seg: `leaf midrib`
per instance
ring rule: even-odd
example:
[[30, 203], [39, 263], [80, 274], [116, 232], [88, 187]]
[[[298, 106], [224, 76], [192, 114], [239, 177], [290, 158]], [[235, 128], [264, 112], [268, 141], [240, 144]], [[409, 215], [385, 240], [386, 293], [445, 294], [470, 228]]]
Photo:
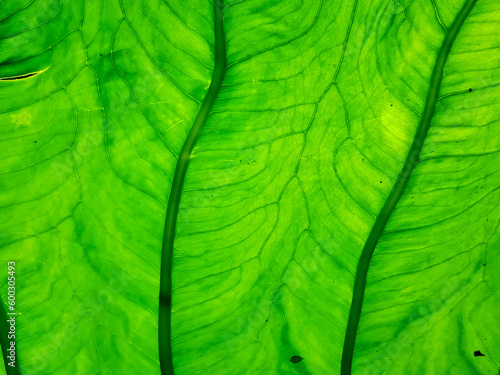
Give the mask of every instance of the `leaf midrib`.
[[174, 375], [172, 354], [171, 335], [171, 315], [173, 250], [178, 209], [185, 177], [192, 152], [198, 138], [208, 118], [221, 86], [226, 69], [226, 50], [223, 20], [223, 0], [213, 0], [215, 44], [214, 68], [209, 88], [180, 153], [176, 166], [167, 208], [161, 258], [159, 309], [159, 356], [162, 375]]
[[356, 335], [360, 317], [369, 264], [374, 250], [395, 207], [402, 195], [410, 178], [414, 168], [418, 162], [418, 158], [429, 129], [435, 110], [446, 61], [456, 37], [477, 0], [467, 0], [455, 19], [451, 27], [446, 34], [435, 64], [431, 78], [429, 90], [426, 99], [424, 110], [411, 147], [403, 167], [394, 186], [385, 202], [365, 243], [357, 268], [352, 300], [343, 348], [341, 366], [341, 375], [351, 375], [352, 362]]

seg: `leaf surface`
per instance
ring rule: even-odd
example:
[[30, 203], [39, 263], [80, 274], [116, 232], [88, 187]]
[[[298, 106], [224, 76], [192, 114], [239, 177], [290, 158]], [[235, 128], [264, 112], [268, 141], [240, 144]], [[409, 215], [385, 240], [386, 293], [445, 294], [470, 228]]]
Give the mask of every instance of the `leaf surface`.
[[[206, 1], [14, 1], [4, 0], [0, 8], [0, 210], [1, 261], [17, 260], [17, 352], [21, 374], [160, 374], [160, 361], [172, 364], [176, 374], [498, 374], [500, 346], [498, 274], [500, 239], [500, 138], [498, 113], [500, 100], [500, 5], [494, 0], [463, 0], [225, 1], [223, 8]], [[171, 278], [170, 350], [158, 346], [160, 279]], [[225, 66], [220, 87], [216, 86], [217, 22], [223, 22]], [[165, 247], [164, 228], [174, 222], [173, 248]], [[168, 212], [177, 189], [179, 206], [170, 220]], [[208, 111], [191, 146], [190, 140], [203, 111]], [[175, 177], [181, 163], [187, 168], [185, 178]], [[7, 297], [6, 271], [1, 288], [4, 303]], [[172, 260], [172, 269], [165, 268], [161, 257]], [[206, 105], [212, 87], [217, 98]]]

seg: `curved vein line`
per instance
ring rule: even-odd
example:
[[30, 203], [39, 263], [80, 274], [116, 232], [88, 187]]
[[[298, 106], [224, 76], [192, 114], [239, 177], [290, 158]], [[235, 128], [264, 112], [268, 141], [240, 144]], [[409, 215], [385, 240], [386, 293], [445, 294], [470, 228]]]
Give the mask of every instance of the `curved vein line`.
[[198, 138], [207, 120], [220, 89], [226, 69], [226, 50], [223, 20], [223, 0], [213, 0], [214, 12], [215, 52], [214, 70], [209, 88], [178, 158], [166, 213], [166, 217], [161, 258], [160, 290], [159, 301], [159, 354], [161, 371], [162, 375], [174, 375], [172, 352], [171, 333], [172, 269], [175, 231], [178, 211], [184, 180], [192, 152]]
[[368, 269], [373, 252], [396, 205], [403, 193], [416, 164], [424, 142], [434, 114], [445, 65], [448, 55], [458, 33], [477, 0], [467, 0], [457, 16], [445, 37], [437, 58], [432, 75], [424, 109], [413, 143], [409, 151], [407, 158], [395, 184], [379, 214], [364, 246], [357, 268], [352, 300], [344, 342], [341, 366], [341, 375], [351, 375], [352, 362], [356, 335], [360, 317]]

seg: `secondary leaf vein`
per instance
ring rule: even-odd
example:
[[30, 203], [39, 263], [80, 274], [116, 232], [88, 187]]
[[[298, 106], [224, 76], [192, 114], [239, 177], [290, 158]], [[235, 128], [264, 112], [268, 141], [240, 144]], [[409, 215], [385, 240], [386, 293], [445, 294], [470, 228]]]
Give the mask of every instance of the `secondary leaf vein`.
[[352, 362], [356, 335], [358, 327], [369, 265], [374, 250], [395, 207], [404, 191], [415, 166], [418, 162], [418, 158], [428, 131], [435, 109], [443, 76], [444, 67], [454, 41], [464, 22], [475, 4], [476, 0], [468, 0], [458, 14], [451, 27], [448, 31], [441, 46], [433, 71], [423, 113], [411, 147], [404, 165], [393, 188], [384, 204], [366, 241], [357, 268], [352, 300], [345, 336], [342, 355], [341, 370], [341, 375], [351, 375]]

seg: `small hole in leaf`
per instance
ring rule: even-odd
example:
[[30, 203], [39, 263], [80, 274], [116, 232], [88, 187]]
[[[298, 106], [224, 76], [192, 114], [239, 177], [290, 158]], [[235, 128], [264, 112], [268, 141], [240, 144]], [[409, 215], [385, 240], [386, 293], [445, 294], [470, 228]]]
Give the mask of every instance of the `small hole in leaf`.
[[302, 361], [303, 359], [302, 357], [295, 355], [291, 357], [290, 362], [291, 362], [295, 364], [296, 364]]
[[474, 352], [474, 356], [476, 357], [481, 356], [486, 356], [479, 351], [480, 350], [478, 350]]
[[472, 88], [469, 88], [469, 92], [472, 92]]

